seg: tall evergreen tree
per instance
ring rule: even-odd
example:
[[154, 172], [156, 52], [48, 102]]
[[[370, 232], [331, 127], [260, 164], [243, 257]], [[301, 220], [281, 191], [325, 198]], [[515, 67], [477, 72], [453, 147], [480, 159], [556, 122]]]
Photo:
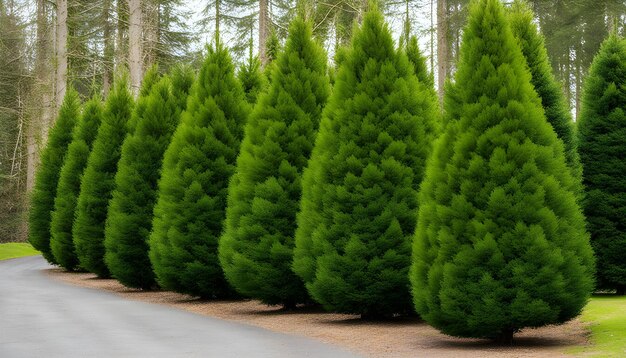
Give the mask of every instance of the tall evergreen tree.
[[430, 152], [437, 125], [438, 112], [434, 99], [427, 94], [431, 89], [419, 82], [404, 52], [395, 50], [390, 31], [378, 10], [365, 14], [362, 27], [355, 31], [351, 46], [342, 58], [334, 89], [324, 113], [309, 164], [303, 175], [303, 190], [294, 254], [294, 270], [305, 282], [309, 293], [329, 310], [371, 316], [385, 316], [412, 311], [407, 274], [410, 263], [410, 242], [416, 226], [417, 193], [423, 174], [426, 159]]
[[292, 307], [307, 300], [308, 296], [302, 281], [291, 271], [296, 223], [296, 216], [301, 195], [301, 176], [312, 150], [322, 111], [330, 91], [326, 68], [327, 59], [322, 47], [313, 40], [310, 25], [298, 18], [291, 25], [286, 45], [275, 62], [269, 91], [262, 95], [246, 127], [246, 133], [237, 162], [237, 170], [229, 188], [228, 206], [224, 232], [219, 244], [219, 257], [228, 281], [243, 295], [259, 299], [268, 304], [281, 304]]
[[626, 294], [626, 261], [623, 256], [626, 251], [626, 163], [625, 159], [626, 147], [626, 40], [612, 34], [603, 44], [592, 64], [584, 91], [582, 111], [578, 125], [579, 130], [581, 157], [583, 165], [583, 181], [586, 191], [583, 204], [593, 247], [597, 258], [597, 288], [608, 289], [616, 289], [620, 295]]
[[539, 33], [537, 27], [534, 23], [532, 12], [525, 3], [520, 0], [516, 0], [509, 10], [509, 19], [513, 33], [524, 56], [532, 77], [531, 82], [540, 98], [548, 121], [552, 126], [558, 137], [564, 142], [565, 157], [575, 179], [580, 183], [582, 174], [582, 168], [578, 152], [574, 124], [564, 95], [559, 84], [554, 77], [543, 38]]
[[237, 76], [242, 85], [246, 99], [251, 105], [255, 104], [260, 93], [267, 84], [267, 80], [261, 71], [261, 64], [257, 57], [250, 54], [249, 60], [240, 67]]
[[164, 156], [157, 203], [154, 212], [153, 231], [150, 238], [150, 258], [159, 284], [164, 288], [207, 298], [231, 296], [233, 292], [225, 279], [217, 257], [217, 246], [224, 219], [228, 181], [235, 170], [236, 159], [243, 134], [243, 128], [249, 112], [249, 106], [245, 100], [243, 91], [234, 74], [234, 66], [226, 49], [219, 42], [215, 48], [211, 47], [191, 93], [180, 123]]
[[101, 277], [110, 276], [104, 261], [105, 250], [104, 245], [104, 233], [108, 204], [115, 186], [114, 180], [121, 151], [123, 141], [130, 129], [130, 119], [134, 103], [128, 88], [128, 83], [126, 77], [119, 77], [116, 82], [113, 89], [107, 99], [101, 123], [88, 160], [81, 182], [72, 234], [77, 254], [81, 267]]
[[576, 200], [576, 180], [568, 169], [562, 144], [545, 118], [539, 98], [533, 88], [523, 55], [507, 22], [502, 4], [497, 0], [480, 0], [473, 5], [463, 39], [453, 96], [446, 93], [445, 109], [448, 119], [444, 133], [435, 146], [419, 196], [420, 206], [410, 274], [416, 311], [429, 323], [443, 332], [455, 336], [499, 338], [508, 342], [519, 329], [564, 322], [578, 315], [588, 299], [593, 285], [593, 258], [582, 214]]
[[54, 210], [51, 215], [51, 250], [58, 264], [68, 270], [72, 271], [77, 269], [79, 263], [72, 236], [72, 225], [74, 220], [81, 179], [85, 167], [102, 118], [102, 106], [100, 98], [94, 98], [85, 104], [82, 115], [72, 134], [72, 141], [70, 145], [63, 165], [61, 169], [54, 206]]
[[[152, 227], [153, 211], [157, 196], [157, 185], [160, 175], [163, 155], [178, 124], [193, 80], [193, 74], [189, 68], [180, 68], [172, 72], [172, 80], [164, 78], [152, 86], [147, 96], [139, 98], [135, 111], [142, 109], [136, 120], [134, 133], [128, 136], [123, 144], [115, 182], [116, 186], [109, 205], [105, 231], [105, 261], [112, 275], [126, 286], [147, 289], [155, 285], [155, 279], [149, 259], [149, 235]], [[174, 85], [180, 88], [172, 89]]]
[[51, 213], [54, 209], [54, 204], [61, 168], [69, 145], [72, 139], [72, 132], [78, 120], [80, 113], [80, 100], [76, 91], [69, 89], [66, 94], [60, 109], [58, 117], [54, 126], [50, 131], [48, 142], [41, 156], [41, 163], [37, 171], [29, 215], [29, 241], [35, 249], [41, 251], [45, 259], [51, 263], [56, 263], [50, 245], [50, 231]]
[[428, 72], [428, 68], [426, 62], [426, 58], [422, 54], [419, 48], [418, 43], [417, 37], [411, 36], [405, 48], [404, 49], [408, 58], [410, 62], [413, 66], [415, 75], [417, 76], [419, 81], [423, 83], [429, 88], [433, 88], [433, 93], [436, 95], [434, 91], [434, 81], [433, 74]]

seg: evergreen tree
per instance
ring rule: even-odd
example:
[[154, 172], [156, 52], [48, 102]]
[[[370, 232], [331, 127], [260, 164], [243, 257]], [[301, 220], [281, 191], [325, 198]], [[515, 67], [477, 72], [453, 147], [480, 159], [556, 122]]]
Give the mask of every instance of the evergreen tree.
[[391, 34], [380, 13], [372, 10], [365, 15], [361, 28], [355, 31], [351, 46], [343, 55], [333, 91], [325, 110], [309, 164], [303, 175], [303, 191], [294, 254], [293, 270], [305, 281], [309, 294], [329, 310], [360, 314], [365, 317], [387, 316], [412, 311], [408, 275], [410, 263], [410, 243], [416, 224], [417, 192], [437, 128], [437, 105], [429, 94], [432, 89], [419, 82], [404, 52], [395, 50]]
[[77, 254], [81, 267], [101, 277], [109, 277], [109, 272], [104, 261], [105, 250], [104, 245], [104, 233], [108, 204], [115, 186], [114, 180], [121, 151], [121, 147], [125, 137], [130, 129], [130, 120], [134, 103], [128, 88], [128, 83], [126, 77], [119, 77], [116, 82], [114, 87], [107, 99], [101, 123], [90, 153], [81, 182], [72, 234]]
[[211, 47], [191, 93], [180, 123], [164, 156], [157, 203], [154, 212], [153, 231], [150, 238], [150, 258], [159, 284], [164, 288], [207, 298], [232, 296], [233, 292], [225, 279], [217, 257], [217, 246], [225, 214], [226, 199], [228, 182], [235, 169], [236, 159], [243, 134], [243, 129], [249, 110], [241, 85], [234, 76], [234, 66], [226, 49], [219, 42], [215, 48]]
[[252, 53], [247, 62], [242, 65], [239, 69], [238, 78], [242, 85], [247, 102], [253, 105], [256, 103], [258, 96], [265, 86], [267, 81], [261, 70], [261, 64], [257, 56], [252, 56]]
[[415, 75], [417, 76], [419, 81], [425, 84], [428, 88], [432, 88], [436, 97], [436, 93], [434, 90], [434, 79], [432, 74], [428, 70], [426, 62], [426, 58], [422, 54], [419, 48], [417, 39], [415, 36], [411, 36], [409, 40], [405, 49], [406, 54], [410, 62], [413, 66]]
[[438, 140], [426, 171], [419, 198], [420, 206], [410, 274], [416, 311], [429, 323], [443, 332], [455, 336], [499, 338], [508, 342], [519, 329], [564, 322], [578, 315], [589, 297], [593, 284], [593, 258], [582, 214], [576, 200], [576, 180], [568, 169], [562, 144], [544, 116], [540, 100], [533, 88], [523, 55], [507, 22], [503, 7], [499, 0], [480, 0], [473, 5], [463, 39], [453, 96], [446, 93], [445, 110], [448, 119], [444, 133]]
[[509, 10], [509, 19], [513, 33], [522, 51], [531, 74], [531, 82], [540, 98], [548, 121], [552, 126], [557, 135], [564, 143], [566, 161], [571, 170], [573, 175], [577, 182], [581, 182], [582, 169], [578, 152], [574, 124], [564, 95], [559, 84], [554, 77], [543, 38], [539, 33], [537, 27], [533, 21], [533, 14], [526, 4], [519, 0], [516, 0]]
[[228, 206], [224, 232], [219, 244], [219, 257], [228, 281], [243, 295], [259, 299], [266, 304], [281, 304], [292, 307], [307, 300], [308, 296], [302, 281], [291, 271], [296, 223], [296, 216], [301, 194], [301, 174], [307, 164], [314, 142], [322, 110], [330, 91], [326, 68], [327, 59], [322, 47], [313, 40], [310, 26], [304, 20], [298, 19], [292, 23], [286, 45], [275, 61], [271, 84], [267, 93], [262, 95], [246, 127], [246, 133], [237, 162], [237, 169], [229, 188]]
[[[123, 144], [115, 182], [116, 186], [109, 204], [108, 215], [105, 228], [105, 261], [112, 275], [126, 286], [147, 289], [155, 285], [155, 280], [148, 254], [149, 250], [148, 241], [152, 225], [153, 210], [157, 195], [157, 184], [160, 174], [163, 155], [177, 126], [193, 80], [193, 74], [189, 68], [178, 68], [173, 71], [171, 80], [165, 77], [152, 86], [145, 96], [139, 98], [135, 110], [136, 116], [135, 131], [127, 137]], [[172, 89], [173, 84], [180, 88]]]
[[138, 99], [133, 109], [130, 120], [128, 126], [129, 130], [128, 135], [134, 133], [138, 123], [142, 118], [147, 106], [147, 101], [144, 99], [149, 96], [151, 92], [153, 86], [158, 83], [161, 78], [157, 65], [152, 65], [146, 72], [142, 78], [140, 90], [138, 95]]
[[597, 258], [597, 287], [604, 289], [616, 289], [619, 294], [626, 294], [626, 261], [623, 256], [626, 251], [626, 163], [625, 159], [626, 145], [626, 40], [612, 34], [603, 44], [592, 64], [584, 90], [582, 111], [578, 125], [580, 140], [581, 159], [583, 164], [583, 181], [586, 192], [583, 204], [593, 247]]
[[51, 215], [51, 250], [58, 264], [68, 270], [72, 271], [78, 269], [79, 263], [72, 236], [72, 226], [74, 219], [82, 174], [87, 164], [88, 157], [102, 119], [102, 106], [100, 98], [94, 98], [85, 104], [82, 115], [72, 134], [72, 141], [68, 148], [67, 154], [61, 170], [56, 197], [54, 201], [54, 210]]
[[72, 139], [72, 132], [78, 120], [80, 113], [80, 100], [76, 91], [69, 89], [66, 94], [60, 109], [58, 117], [54, 126], [50, 131], [47, 145], [41, 155], [41, 162], [35, 177], [35, 184], [31, 199], [31, 205], [29, 215], [29, 241], [35, 249], [41, 251], [45, 259], [51, 263], [56, 263], [50, 245], [50, 231], [51, 213], [54, 209], [54, 203], [62, 165], [69, 145]]

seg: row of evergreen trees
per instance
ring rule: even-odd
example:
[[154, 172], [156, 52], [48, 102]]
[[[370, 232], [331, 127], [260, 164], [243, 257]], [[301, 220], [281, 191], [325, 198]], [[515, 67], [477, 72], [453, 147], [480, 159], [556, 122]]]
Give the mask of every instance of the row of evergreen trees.
[[102, 277], [112, 276], [127, 286], [145, 289], [159, 287], [206, 298], [248, 297], [289, 308], [316, 301], [329, 310], [376, 317], [417, 312], [432, 325], [450, 335], [510, 339], [519, 328], [564, 322], [579, 314], [594, 285], [594, 261], [581, 204], [589, 218], [589, 232], [598, 257], [598, 288], [625, 289], [626, 266], [618, 254], [625, 250], [625, 164], [621, 155], [626, 144], [626, 42], [614, 35], [605, 42], [590, 72], [580, 124], [581, 154], [579, 158], [575, 131], [562, 93], [551, 72], [543, 41], [526, 6], [518, 1], [506, 10], [498, 0], [477, 0], [465, 31], [455, 82], [448, 83], [442, 117], [432, 81], [414, 38], [395, 48], [391, 34], [378, 10], [367, 13], [348, 47], [340, 51], [332, 90], [325, 52], [312, 37], [310, 25], [300, 18], [292, 23], [286, 43], [264, 79], [253, 59], [236, 75], [228, 52], [219, 41], [211, 48], [197, 77], [183, 65], [162, 78], [154, 68], [147, 73], [137, 102], [133, 101], [122, 76], [103, 106], [94, 98], [81, 110], [76, 92], [68, 92], [38, 171], [30, 218], [30, 240], [47, 260], [71, 270], [85, 269]]

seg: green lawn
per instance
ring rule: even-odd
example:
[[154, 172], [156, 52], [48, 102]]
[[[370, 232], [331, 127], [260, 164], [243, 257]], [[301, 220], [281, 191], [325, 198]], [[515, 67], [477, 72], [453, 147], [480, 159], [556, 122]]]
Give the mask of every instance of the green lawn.
[[596, 356], [601, 357], [626, 357], [626, 296], [594, 296], [584, 310], [581, 316], [581, 321], [590, 323], [591, 334], [591, 346], [577, 349], [571, 352], [575, 354]]
[[0, 245], [0, 260], [2, 260], [26, 256], [38, 255], [40, 253], [32, 247], [29, 243], [5, 243]]

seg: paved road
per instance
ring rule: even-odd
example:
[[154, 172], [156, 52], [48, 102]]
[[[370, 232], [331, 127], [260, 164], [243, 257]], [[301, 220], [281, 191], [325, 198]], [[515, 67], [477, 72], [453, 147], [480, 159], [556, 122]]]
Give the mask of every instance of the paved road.
[[126, 300], [111, 293], [68, 285], [51, 279], [41, 270], [50, 266], [39, 256], [0, 261], [0, 358], [25, 357], [105, 357], [109, 358], [126, 357], [239, 357], [356, 357], [352, 353], [309, 339], [277, 333], [259, 328], [201, 316], [164, 306]]

